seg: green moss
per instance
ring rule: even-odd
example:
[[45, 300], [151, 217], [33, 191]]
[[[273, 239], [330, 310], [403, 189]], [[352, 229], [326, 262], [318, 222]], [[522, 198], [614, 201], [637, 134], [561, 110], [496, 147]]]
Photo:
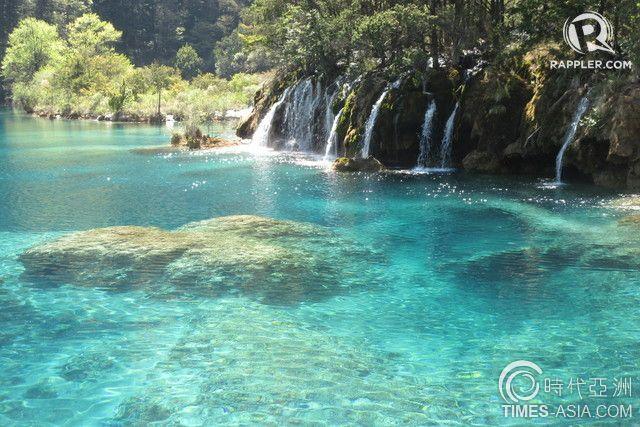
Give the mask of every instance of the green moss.
[[352, 91], [346, 98], [342, 115], [338, 123], [337, 131], [339, 138], [343, 140], [347, 154], [352, 155], [356, 150], [359, 143], [362, 130], [357, 127], [353, 127], [354, 125], [352, 118], [356, 112], [355, 109], [356, 107], [357, 95], [356, 91]]

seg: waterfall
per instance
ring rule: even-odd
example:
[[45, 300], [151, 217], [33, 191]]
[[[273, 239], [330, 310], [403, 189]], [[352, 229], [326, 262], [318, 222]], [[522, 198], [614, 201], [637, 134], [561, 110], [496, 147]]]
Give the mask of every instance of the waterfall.
[[441, 158], [441, 162], [440, 167], [444, 169], [445, 168], [449, 168], [451, 165], [451, 155], [453, 134], [456, 116], [459, 109], [460, 104], [461, 103], [457, 102], [453, 111], [448, 119], [446, 123], [444, 136], [442, 142], [440, 152]]
[[276, 111], [286, 100], [290, 90], [288, 87], [283, 93], [278, 101], [272, 105], [259, 124], [252, 137], [252, 145], [256, 146], [267, 147], [269, 143], [269, 139], [273, 122], [273, 119]]
[[433, 120], [435, 116], [436, 108], [436, 104], [435, 99], [430, 102], [425, 114], [420, 136], [420, 150], [417, 162], [417, 167], [427, 167], [429, 160], [431, 148], [431, 141], [433, 130]]
[[337, 157], [337, 128], [344, 109], [343, 107], [338, 113], [335, 117], [332, 124], [327, 141], [325, 151], [324, 159], [325, 161], [329, 160], [331, 156]]
[[377, 120], [378, 115], [383, 101], [391, 89], [398, 89], [402, 82], [402, 76], [392, 84], [385, 89], [379, 98], [373, 106], [370, 114], [365, 126], [365, 133], [363, 142], [363, 146], [361, 154], [362, 158], [368, 158], [370, 154], [370, 147], [372, 136]]
[[370, 153], [370, 146], [372, 135], [382, 103], [386, 96], [389, 91], [387, 88], [381, 95], [376, 102], [372, 108], [371, 112], [365, 126], [365, 133], [362, 151], [362, 158], [368, 158]]
[[323, 130], [324, 132], [324, 140], [328, 141], [336, 117], [333, 110], [333, 105], [340, 92], [340, 79], [334, 84], [338, 87], [331, 93], [328, 89], [325, 95], [324, 116]]
[[290, 149], [298, 149], [301, 151], [312, 151], [313, 147], [313, 134], [315, 114], [320, 98], [321, 87], [319, 81], [315, 89], [311, 77], [302, 81], [293, 87], [290, 97], [291, 99], [287, 102], [284, 119], [284, 134], [286, 142]]
[[563, 138], [563, 144], [556, 158], [556, 184], [562, 184], [562, 167], [563, 157], [565, 152], [571, 143], [572, 143], [578, 128], [580, 121], [587, 110], [589, 106], [588, 94], [581, 99], [575, 112], [572, 118], [572, 121]]

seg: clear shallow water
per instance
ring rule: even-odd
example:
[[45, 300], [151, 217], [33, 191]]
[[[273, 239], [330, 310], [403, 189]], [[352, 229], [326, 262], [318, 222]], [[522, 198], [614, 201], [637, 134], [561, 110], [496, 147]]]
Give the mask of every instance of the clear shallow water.
[[[185, 425], [306, 423], [381, 425], [403, 423], [416, 425], [450, 423], [486, 425], [522, 422], [503, 417], [497, 383], [501, 370], [513, 360], [529, 359], [542, 367], [545, 374], [560, 377], [631, 377], [640, 382], [640, 291], [640, 238], [637, 229], [617, 225], [618, 219], [628, 214], [607, 206], [618, 195], [594, 188], [571, 185], [553, 189], [533, 180], [479, 177], [451, 174], [338, 175], [326, 171], [318, 162], [289, 155], [257, 155], [240, 150], [229, 152], [171, 153], [140, 150], [167, 144], [167, 130], [143, 126], [42, 120], [2, 113], [0, 118], [0, 424], [76, 425], [179, 424]], [[74, 231], [117, 225], [156, 226], [170, 231], [191, 222], [220, 216], [249, 214], [316, 224], [334, 234], [329, 242], [311, 242], [308, 249], [321, 258], [332, 248], [343, 253], [328, 277], [336, 286], [309, 287], [291, 299], [262, 300], [245, 293], [205, 294], [179, 288], [169, 294], [149, 287], [112, 291], [70, 284], [42, 284], [26, 280], [18, 256], [28, 248]], [[577, 403], [580, 399], [541, 394], [536, 402]], [[636, 397], [603, 401], [638, 404]], [[553, 419], [539, 422], [577, 422]]]

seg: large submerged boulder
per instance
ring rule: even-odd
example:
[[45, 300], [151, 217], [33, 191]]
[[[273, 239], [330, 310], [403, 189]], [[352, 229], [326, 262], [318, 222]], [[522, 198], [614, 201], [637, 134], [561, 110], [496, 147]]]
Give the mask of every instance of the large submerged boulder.
[[315, 225], [253, 216], [229, 216], [188, 224], [176, 230], [168, 231], [153, 227], [110, 227], [74, 233], [29, 249], [19, 257], [25, 268], [25, 276], [33, 281], [45, 280], [53, 283], [113, 289], [169, 286], [178, 291], [186, 291], [215, 296], [230, 292], [237, 292], [270, 304], [285, 304], [321, 299], [341, 292], [352, 286], [366, 283], [363, 274], [354, 269], [353, 258], [366, 260], [372, 253], [324, 228]]

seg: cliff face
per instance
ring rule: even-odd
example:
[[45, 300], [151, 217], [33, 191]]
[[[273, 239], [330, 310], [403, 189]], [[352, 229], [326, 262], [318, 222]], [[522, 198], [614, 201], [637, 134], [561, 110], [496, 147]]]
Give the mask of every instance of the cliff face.
[[[379, 74], [371, 73], [345, 85], [327, 102], [319, 102], [307, 125], [315, 134], [312, 151], [324, 152], [329, 132], [325, 110], [337, 116], [335, 142], [337, 156], [360, 157], [367, 126], [374, 105], [385, 91], [371, 135], [369, 153], [387, 167], [409, 168], [416, 166], [420, 150], [420, 135], [428, 105], [434, 100], [437, 107], [431, 125], [431, 144], [438, 146], [442, 143], [447, 122], [459, 101], [459, 112], [452, 120], [452, 137], [451, 166], [474, 172], [509, 174], [526, 174], [552, 178], [555, 173], [555, 161], [581, 100], [588, 98], [588, 108], [577, 124], [577, 130], [565, 154], [563, 165], [563, 178], [569, 181], [578, 180], [609, 187], [640, 189], [640, 81], [631, 73], [549, 70], [547, 64], [554, 54], [553, 49], [538, 49], [519, 59], [516, 65], [498, 67], [489, 65], [471, 77], [463, 78], [464, 72], [454, 69], [430, 70], [426, 73], [407, 74], [393, 82]], [[248, 137], [291, 82], [272, 82], [257, 95], [255, 113], [239, 127], [239, 136]], [[274, 115], [274, 148], [286, 148], [277, 140], [283, 137], [284, 107]]]
[[589, 106], [586, 113], [579, 122], [575, 136], [568, 147], [563, 162], [563, 175], [566, 179], [590, 182], [606, 187], [636, 189], [640, 188], [638, 174], [640, 167], [638, 152], [640, 145], [640, 85], [631, 78], [612, 81], [581, 81], [576, 78], [568, 79], [564, 76], [553, 76], [541, 89], [541, 93], [534, 92], [524, 107], [520, 96], [513, 96], [509, 101], [511, 111], [502, 123], [515, 125], [496, 129], [496, 124], [488, 120], [478, 123], [478, 118], [482, 116], [482, 110], [471, 110], [465, 118], [475, 118], [474, 127], [477, 131], [459, 135], [461, 140], [474, 139], [475, 134], [491, 134], [492, 143], [485, 145], [479, 141], [463, 161], [464, 168], [473, 171], [500, 173], [527, 174], [554, 177], [555, 159], [570, 126], [576, 109], [583, 97], [589, 98]]
[[570, 70], [550, 70], [545, 66], [554, 56], [553, 50], [541, 49], [525, 56], [520, 70], [516, 73], [500, 73], [490, 68], [486, 69], [465, 98], [465, 111], [457, 140], [469, 142], [465, 145], [473, 148], [463, 159], [463, 167], [467, 170], [479, 172], [525, 174], [548, 177], [554, 177], [555, 161], [581, 100], [586, 97], [589, 103], [586, 112], [577, 125], [577, 131], [565, 154], [563, 162], [563, 177], [570, 181], [579, 180], [614, 188], [640, 189], [639, 171], [640, 127], [640, 81], [631, 73], [600, 73]]
[[258, 126], [261, 120], [267, 113], [270, 107], [277, 102], [280, 97], [285, 90], [292, 82], [294, 76], [281, 76], [281, 77], [270, 80], [264, 84], [262, 88], [255, 94], [253, 103], [254, 107], [252, 113], [239, 124], [236, 133], [239, 137], [247, 139], [252, 137]]

